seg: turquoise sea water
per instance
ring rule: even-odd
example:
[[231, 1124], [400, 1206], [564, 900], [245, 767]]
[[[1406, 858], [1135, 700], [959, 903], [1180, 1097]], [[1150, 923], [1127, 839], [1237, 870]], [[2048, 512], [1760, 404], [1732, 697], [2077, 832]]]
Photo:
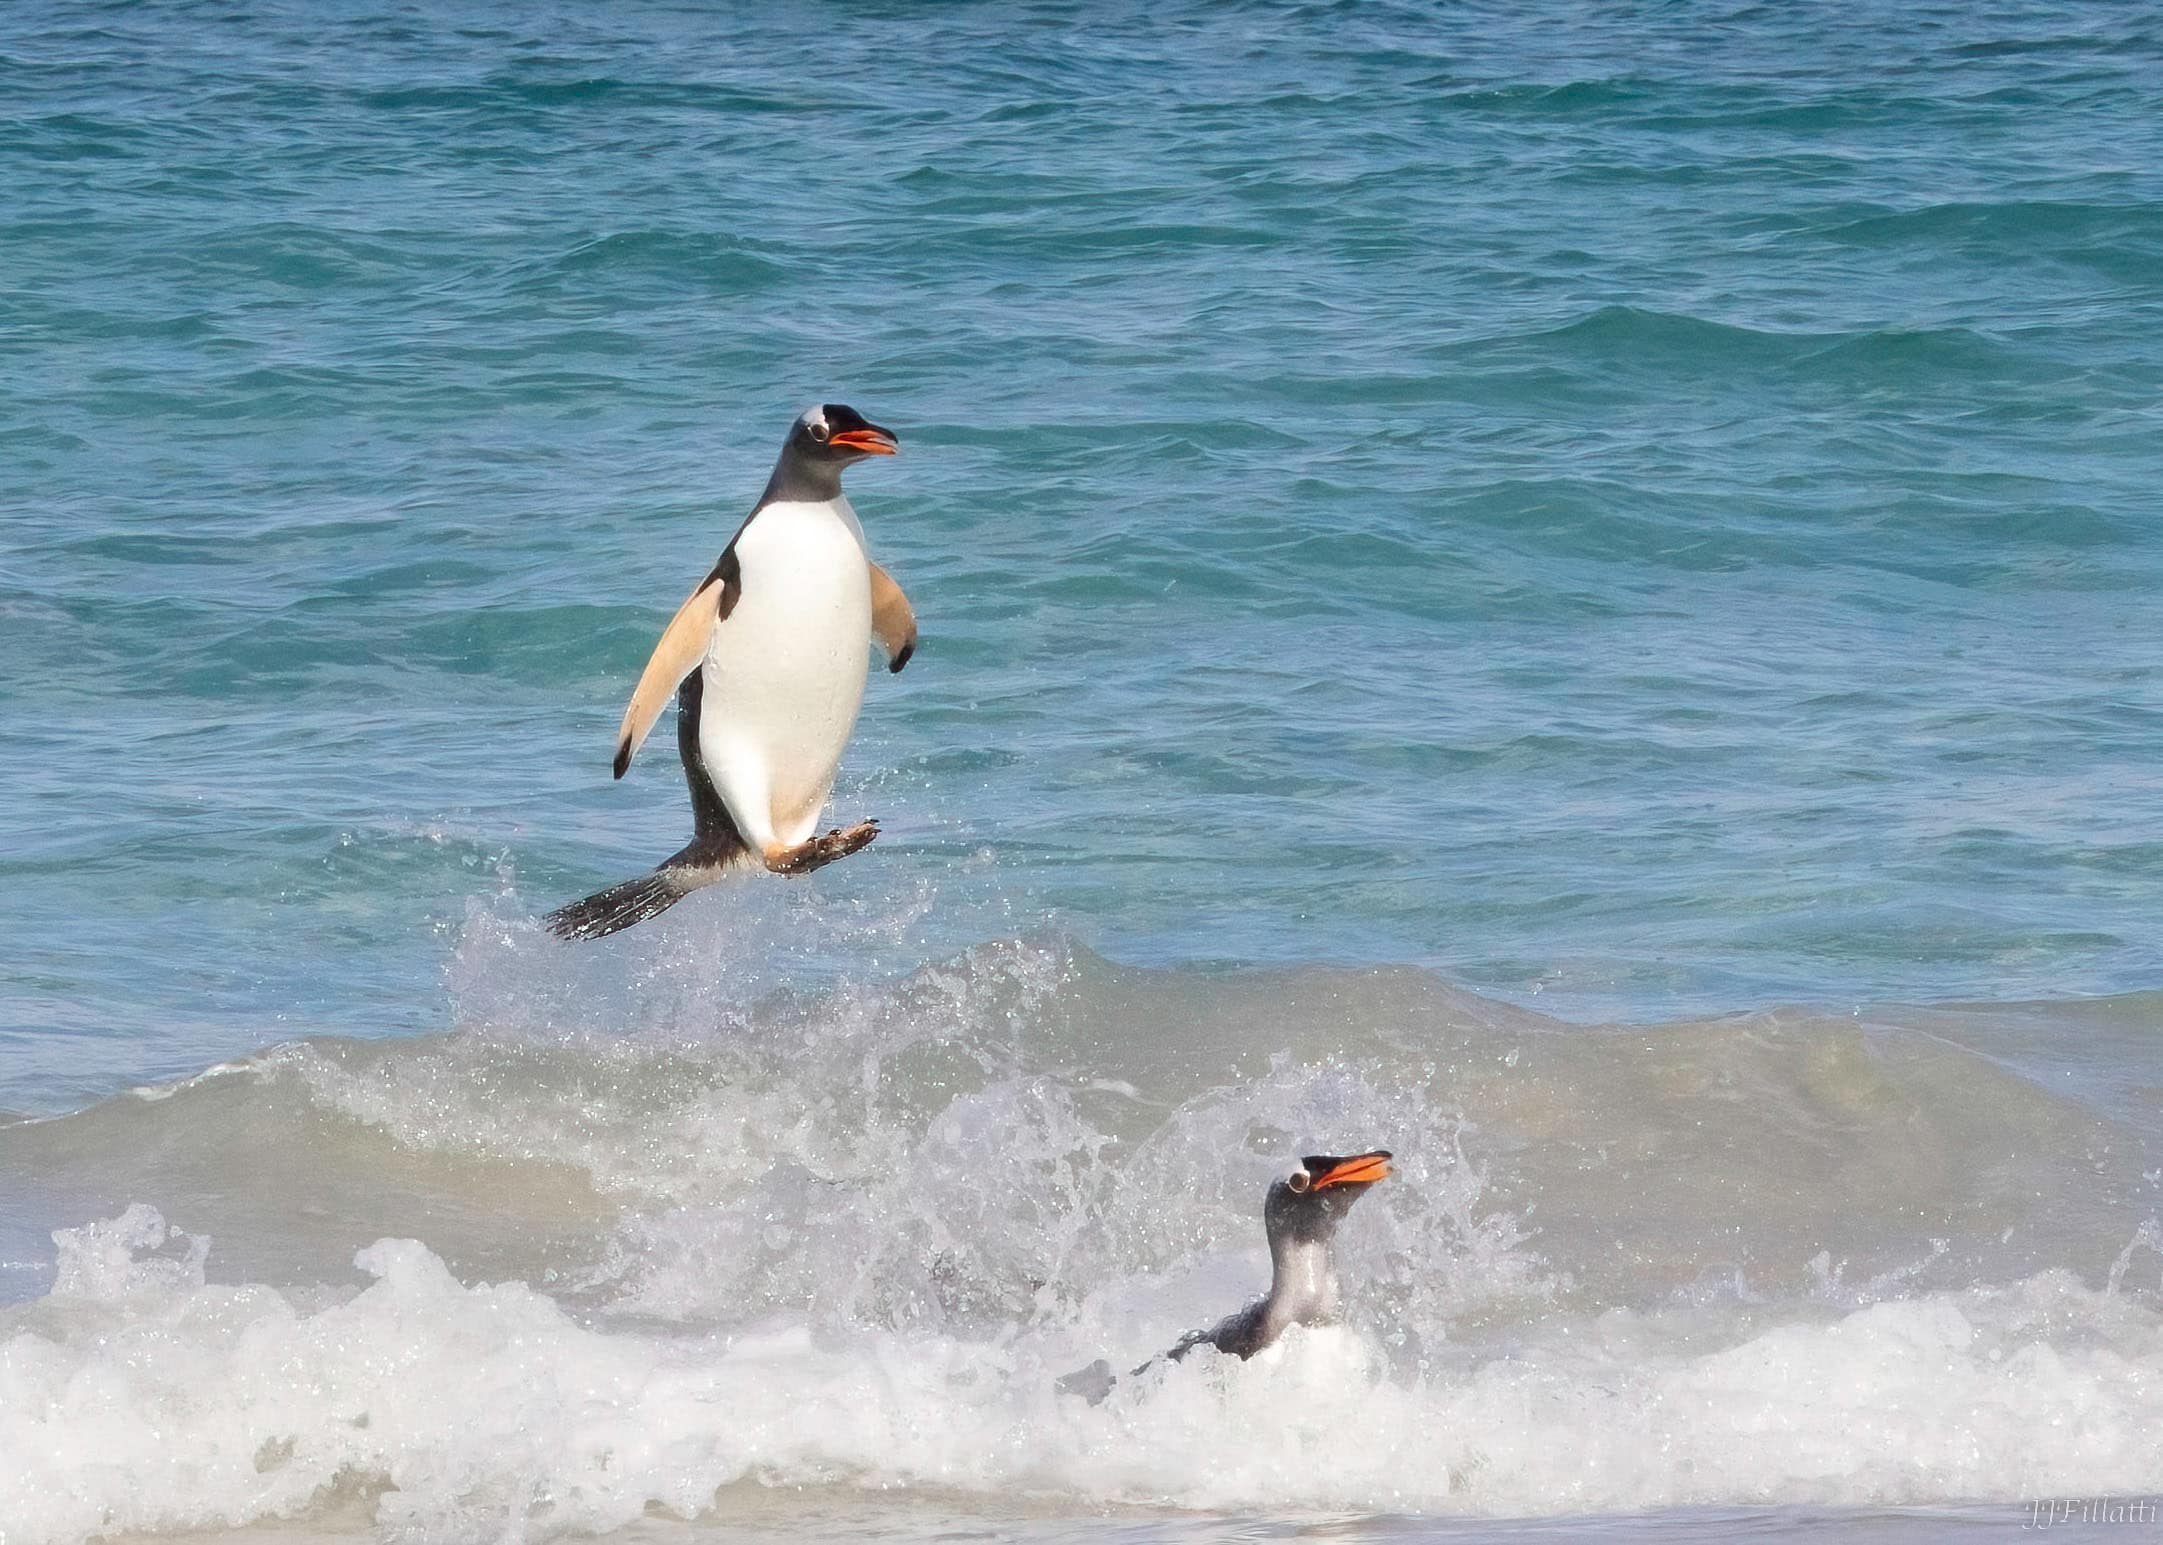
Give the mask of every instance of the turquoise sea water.
[[431, 1026], [443, 934], [504, 873], [536, 909], [668, 852], [685, 818], [665, 756], [620, 789], [605, 777], [613, 720], [660, 622], [745, 510], [796, 407], [845, 399], [900, 429], [907, 455], [851, 479], [877, 551], [916, 594], [927, 640], [919, 671], [877, 684], [836, 810], [886, 819], [880, 851], [818, 887], [866, 899], [932, 877], [956, 943], [1001, 932], [1008, 899], [1129, 958], [1418, 960], [1485, 991], [1644, 1016], [1795, 1000], [2067, 996], [2156, 985], [2163, 972], [2163, 713], [2154, 594], [2163, 565], [2163, 53], [2142, 9], [1867, 7], [1833, 18], [1725, 6], [1557, 7], [950, 8], [898, 23], [871, 11], [430, 8], [375, 22], [305, 6], [19, 9], [6, 22], [4, 484], [8, 1104], [47, 1108], [291, 1031]]
[[[51, 1116], [0, 1147], [0, 1287], [34, 1297], [73, 1267], [45, 1238], [142, 1201], [215, 1238], [209, 1279], [320, 1285], [380, 1233], [413, 1233], [460, 1272], [566, 1286], [574, 1312], [717, 1336], [725, 1300], [800, 1310], [774, 1189], [868, 1173], [953, 1129], [1001, 1143], [1055, 1087], [1093, 1161], [1214, 1133], [1258, 1177], [1296, 1140], [1462, 1139], [1491, 1211], [1390, 1213], [1399, 1309], [1553, 1336], [1555, 1319], [1776, 1278], [1808, 1327], [1892, 1292], [2100, 1291], [2155, 1204], [2156, 1036], [2163, 1023], [2163, 22], [2141, 5], [1043, 4], [942, 6], [22, 5], [0, 19], [0, 1109]], [[615, 944], [559, 951], [531, 917], [671, 852], [689, 824], [665, 735], [619, 785], [607, 773], [616, 716], [660, 626], [756, 495], [791, 414], [845, 401], [901, 434], [904, 455], [850, 474], [874, 552], [914, 597], [924, 644], [902, 677], [875, 676], [831, 813], [884, 820], [874, 848], [807, 881], [710, 891]], [[809, 1449], [667, 1475], [855, 1477], [1112, 1505], [1520, 1514], [1759, 1502], [1920, 1505], [1997, 1496], [2028, 1415], [1977, 1461], [1811, 1481], [1701, 1454], [1687, 1482], [1625, 1467], [1568, 1495], [1495, 1452], [1292, 1494], [1174, 1467], [1140, 1480], [1051, 1447], [988, 1473]], [[881, 1191], [845, 1229], [861, 1293], [804, 1321], [823, 1337], [901, 1334], [935, 1300], [959, 1346], [1080, 1310], [1145, 1342], [1180, 1312], [1103, 1309], [1107, 1283], [1250, 1247], [1245, 1193], [1100, 1257], [1034, 1256], [1044, 1216], [1094, 1237], [1133, 1180], [1036, 1194], [996, 1264], [880, 1265], [909, 1210]], [[2089, 1329], [2163, 1388], [2163, 1333], [2117, 1296]], [[2081, 1449], [2004, 1485], [2163, 1485], [2163, 1475]], [[1523, 1007], [1559, 1017], [1557, 1064], [1465, 1094], [1515, 1046]], [[1662, 1356], [1618, 1348], [1623, 1425], [1672, 1400]], [[1481, 1419], [1569, 1449], [1469, 1351]], [[1923, 1296], [1916, 1346], [1962, 1317], [1981, 1347], [2027, 1314]], [[915, 1114], [808, 1115], [875, 1063]], [[308, 1514], [202, 1485], [208, 1511], [125, 1515], [144, 1527]], [[149, 1104], [112, 1096], [296, 1040], [267, 1063]], [[1794, 1175], [1849, 1200], [1917, 1184], [1845, 1245], [1851, 1210], [1792, 1197]], [[2109, 1432], [2145, 1419], [2103, 1375], [2063, 1396]], [[1606, 1223], [1647, 1188], [1669, 1199], [1616, 1270]], [[772, 1251], [749, 1285], [714, 1264], [753, 1217]], [[443, 1460], [484, 1531], [500, 1474]], [[344, 1199], [305, 1206], [256, 1186], [302, 1169]], [[372, 1290], [450, 1294], [409, 1260]], [[1676, 1058], [1666, 1078], [1605, 1049], [1639, 1043]], [[326, 1476], [398, 1469], [328, 1445]], [[1506, 1214], [1525, 1256], [1467, 1227]], [[1366, 1093], [1300, 1082], [1326, 1064]]]

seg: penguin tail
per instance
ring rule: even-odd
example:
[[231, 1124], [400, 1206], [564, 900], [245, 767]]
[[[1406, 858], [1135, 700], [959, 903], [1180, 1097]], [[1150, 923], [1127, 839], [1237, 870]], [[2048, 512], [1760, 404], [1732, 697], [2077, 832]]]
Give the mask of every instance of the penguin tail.
[[647, 873], [592, 894], [549, 913], [541, 920], [551, 933], [567, 941], [600, 939], [661, 914], [692, 892], [717, 881], [749, 859], [749, 851], [724, 815], [715, 820], [702, 811], [701, 832], [690, 844]]
[[584, 897], [547, 914], [542, 921], [551, 933], [567, 941], [600, 939], [661, 914], [696, 888], [686, 885], [666, 866]]

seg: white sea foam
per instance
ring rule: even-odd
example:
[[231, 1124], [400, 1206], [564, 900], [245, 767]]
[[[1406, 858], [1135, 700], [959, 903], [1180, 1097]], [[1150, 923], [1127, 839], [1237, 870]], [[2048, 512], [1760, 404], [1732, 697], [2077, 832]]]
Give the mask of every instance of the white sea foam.
[[[2141, 1178], [2058, 1100], [1955, 1048], [1793, 1017], [1611, 1035], [1554, 1028], [1410, 973], [1288, 973], [1249, 978], [1123, 972], [1052, 947], [999, 946], [892, 983], [716, 1003], [666, 974], [626, 1004], [637, 1033], [553, 1021], [529, 971], [461, 1033], [389, 1043], [297, 1042], [210, 1081], [0, 1133], [0, 1163], [102, 1190], [110, 1216], [61, 1228], [49, 1294], [0, 1313], [0, 1538], [10, 1544], [359, 1513], [411, 1540], [541, 1538], [740, 1507], [745, 1490], [874, 1488], [1084, 1512], [1110, 1506], [1508, 1516], [1750, 1503], [1873, 1505], [2163, 1488], [2163, 1348]], [[1291, 1154], [1393, 1147], [1400, 1173], [1365, 1197], [1339, 1236], [1350, 1322], [1243, 1364], [1205, 1354], [1124, 1377], [1100, 1408], [1055, 1395], [1057, 1377], [1100, 1356], [1130, 1370], [1265, 1281], [1258, 1199]]]
[[781, 1317], [731, 1334], [686, 1334], [582, 1322], [525, 1284], [461, 1285], [431, 1251], [413, 1241], [381, 1240], [358, 1254], [373, 1282], [348, 1300], [311, 1308], [269, 1288], [206, 1285], [199, 1253], [176, 1263], [154, 1252], [167, 1231], [153, 1212], [134, 1210], [61, 1239], [65, 1284], [0, 1346], [0, 1534], [16, 1545], [127, 1530], [213, 1527], [303, 1514], [332, 1494], [374, 1494], [378, 1524], [394, 1536], [435, 1539], [534, 1538], [624, 1526], [653, 1508], [695, 1516], [729, 1483], [922, 1487], [1198, 1508], [1408, 1509], [1493, 1515], [1624, 1509], [1715, 1501], [1875, 1503], [2151, 1490], [2160, 1479], [2151, 1437], [2163, 1422], [2163, 1324], [2152, 1308], [2048, 1272], [2002, 1289], [1936, 1294], [1757, 1329], [1704, 1316], [1610, 1315], [1550, 1325], [1510, 1353], [1406, 1375], [1357, 1331], [1299, 1334], [1247, 1365], [1208, 1354], [1129, 1377], [1096, 1409], [1054, 1395], [1050, 1377], [1078, 1351], [1071, 1326], [967, 1337], [888, 1330], [827, 1337]]

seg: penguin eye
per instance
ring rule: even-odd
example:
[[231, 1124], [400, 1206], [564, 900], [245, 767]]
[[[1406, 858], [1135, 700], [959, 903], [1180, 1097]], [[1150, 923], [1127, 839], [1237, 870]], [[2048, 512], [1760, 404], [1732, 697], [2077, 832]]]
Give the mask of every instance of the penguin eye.
[[826, 425], [814, 422], [809, 428], [809, 432], [814, 441], [823, 443], [829, 439], [829, 431]]
[[1288, 1178], [1287, 1184], [1294, 1193], [1304, 1193], [1308, 1191], [1311, 1185], [1311, 1179], [1304, 1169], [1293, 1172]]

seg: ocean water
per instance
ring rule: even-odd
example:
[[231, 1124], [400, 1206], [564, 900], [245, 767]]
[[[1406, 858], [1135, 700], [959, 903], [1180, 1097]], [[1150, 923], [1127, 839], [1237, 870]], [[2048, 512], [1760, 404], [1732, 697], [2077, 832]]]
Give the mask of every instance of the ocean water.
[[[0, 1264], [0, 1541], [247, 1530], [247, 1539], [1527, 1539], [1963, 1539], [2032, 1530], [2047, 1502], [2163, 1493], [2163, 505], [2163, 20], [2141, 5], [1287, 4], [845, 6], [54, 4], [0, 15]], [[913, 595], [924, 642], [904, 675], [877, 673], [830, 812], [885, 822], [876, 846], [801, 883], [744, 880], [603, 945], [559, 946], [537, 914], [672, 852], [689, 823], [664, 733], [620, 785], [607, 775], [616, 716], [662, 622], [749, 506], [792, 414], [825, 399], [896, 428], [904, 453], [849, 478], [875, 553]], [[1261, 1285], [1260, 1192], [1294, 1154], [1379, 1145], [1401, 1159], [1342, 1232], [1349, 1318], [1245, 1365], [1198, 1357], [1077, 1408], [1051, 1381], [1099, 1354], [1136, 1363]]]

